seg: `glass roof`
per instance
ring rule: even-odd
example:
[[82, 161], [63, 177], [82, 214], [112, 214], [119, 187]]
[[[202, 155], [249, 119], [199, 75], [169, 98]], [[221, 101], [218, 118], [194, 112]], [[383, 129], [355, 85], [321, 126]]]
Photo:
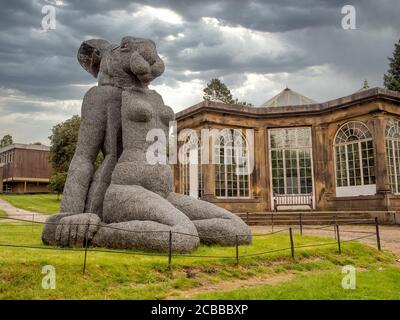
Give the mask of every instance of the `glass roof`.
[[285, 106], [304, 105], [312, 104], [317, 103], [317, 102], [307, 97], [288, 88], [285, 88], [285, 89], [275, 96], [261, 105], [261, 107], [281, 107]]

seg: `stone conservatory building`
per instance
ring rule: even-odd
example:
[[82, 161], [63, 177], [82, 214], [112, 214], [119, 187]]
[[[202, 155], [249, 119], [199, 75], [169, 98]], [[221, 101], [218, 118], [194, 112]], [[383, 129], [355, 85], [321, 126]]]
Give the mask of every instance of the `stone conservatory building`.
[[[259, 107], [232, 105], [209, 101], [203, 101], [176, 114], [178, 136], [183, 129], [193, 129], [199, 132], [203, 129], [226, 129], [240, 131], [245, 148], [253, 147], [254, 153], [253, 169], [247, 174], [236, 174], [235, 161], [229, 161], [227, 154], [234, 158], [235, 148], [226, 153], [223, 135], [217, 143], [211, 144], [211, 149], [217, 147], [218, 163], [198, 164], [179, 164], [174, 167], [175, 190], [208, 201], [235, 212], [269, 212], [277, 210], [298, 210], [333, 211], [400, 211], [400, 93], [380, 88], [369, 88], [365, 85], [362, 89], [348, 96], [322, 103], [318, 103], [287, 88]], [[252, 140], [246, 137], [246, 129], [252, 129]]]

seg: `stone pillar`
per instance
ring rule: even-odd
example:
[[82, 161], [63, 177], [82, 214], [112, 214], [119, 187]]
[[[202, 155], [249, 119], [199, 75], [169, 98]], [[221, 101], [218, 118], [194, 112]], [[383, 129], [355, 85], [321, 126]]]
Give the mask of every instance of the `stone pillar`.
[[[214, 165], [212, 161], [213, 161], [212, 157], [213, 153], [212, 139], [209, 135], [208, 140], [208, 148], [209, 152], [208, 157], [208, 163], [202, 165], [203, 173], [203, 180], [204, 190], [203, 199], [209, 201], [216, 198], [215, 197], [215, 163]], [[207, 127], [208, 130], [211, 130], [211, 127]], [[202, 139], [204, 139], [204, 136], [202, 136]]]
[[313, 185], [314, 197], [317, 205], [318, 205], [318, 201], [321, 197], [326, 191], [327, 177], [327, 152], [326, 148], [327, 136], [327, 125], [320, 125], [318, 126], [312, 127], [312, 135], [311, 133], [313, 143], [312, 147], [313, 161], [313, 174], [314, 178]]
[[373, 126], [373, 138], [374, 144], [375, 166], [376, 186], [377, 190], [377, 194], [387, 194], [391, 193], [388, 169], [387, 167], [386, 148], [386, 141], [385, 132], [387, 121], [384, 114], [380, 113], [374, 115], [372, 120]]
[[312, 135], [313, 143], [312, 147], [313, 157], [314, 187], [314, 196], [316, 209], [321, 210], [327, 209], [325, 199], [334, 196], [335, 192], [335, 181], [333, 143], [335, 132], [335, 126], [324, 124], [323, 124], [312, 127]]
[[266, 158], [267, 149], [266, 128], [256, 128], [254, 132], [254, 162], [255, 180], [253, 184], [258, 195], [263, 203], [263, 207], [266, 209], [270, 209], [268, 193], [267, 165], [267, 156]]

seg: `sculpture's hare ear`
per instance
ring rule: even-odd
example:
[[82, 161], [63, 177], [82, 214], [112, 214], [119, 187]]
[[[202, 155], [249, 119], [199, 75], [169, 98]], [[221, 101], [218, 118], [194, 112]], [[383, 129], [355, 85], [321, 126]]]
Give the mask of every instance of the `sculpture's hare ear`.
[[82, 43], [78, 51], [77, 57], [80, 64], [85, 70], [91, 74], [96, 78], [98, 74], [100, 66], [101, 59], [102, 59], [106, 50], [110, 45], [108, 41], [100, 39], [92, 39], [82, 42]]

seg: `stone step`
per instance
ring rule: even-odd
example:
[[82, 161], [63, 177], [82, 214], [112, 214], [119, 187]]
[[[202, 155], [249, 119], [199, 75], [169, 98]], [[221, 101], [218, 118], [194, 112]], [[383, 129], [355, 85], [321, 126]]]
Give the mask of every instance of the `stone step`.
[[380, 223], [387, 223], [391, 224], [395, 223], [399, 223], [399, 218], [396, 219], [396, 213], [389, 211], [323, 211], [301, 212], [281, 212], [276, 213], [274, 212], [240, 213], [236, 214], [243, 219], [248, 225], [261, 225], [282, 224], [280, 225], [300, 224], [300, 214], [301, 216], [302, 224], [307, 225], [329, 224], [340, 223], [338, 224], [353, 223], [370, 223], [374, 222], [375, 217], [378, 217]]

